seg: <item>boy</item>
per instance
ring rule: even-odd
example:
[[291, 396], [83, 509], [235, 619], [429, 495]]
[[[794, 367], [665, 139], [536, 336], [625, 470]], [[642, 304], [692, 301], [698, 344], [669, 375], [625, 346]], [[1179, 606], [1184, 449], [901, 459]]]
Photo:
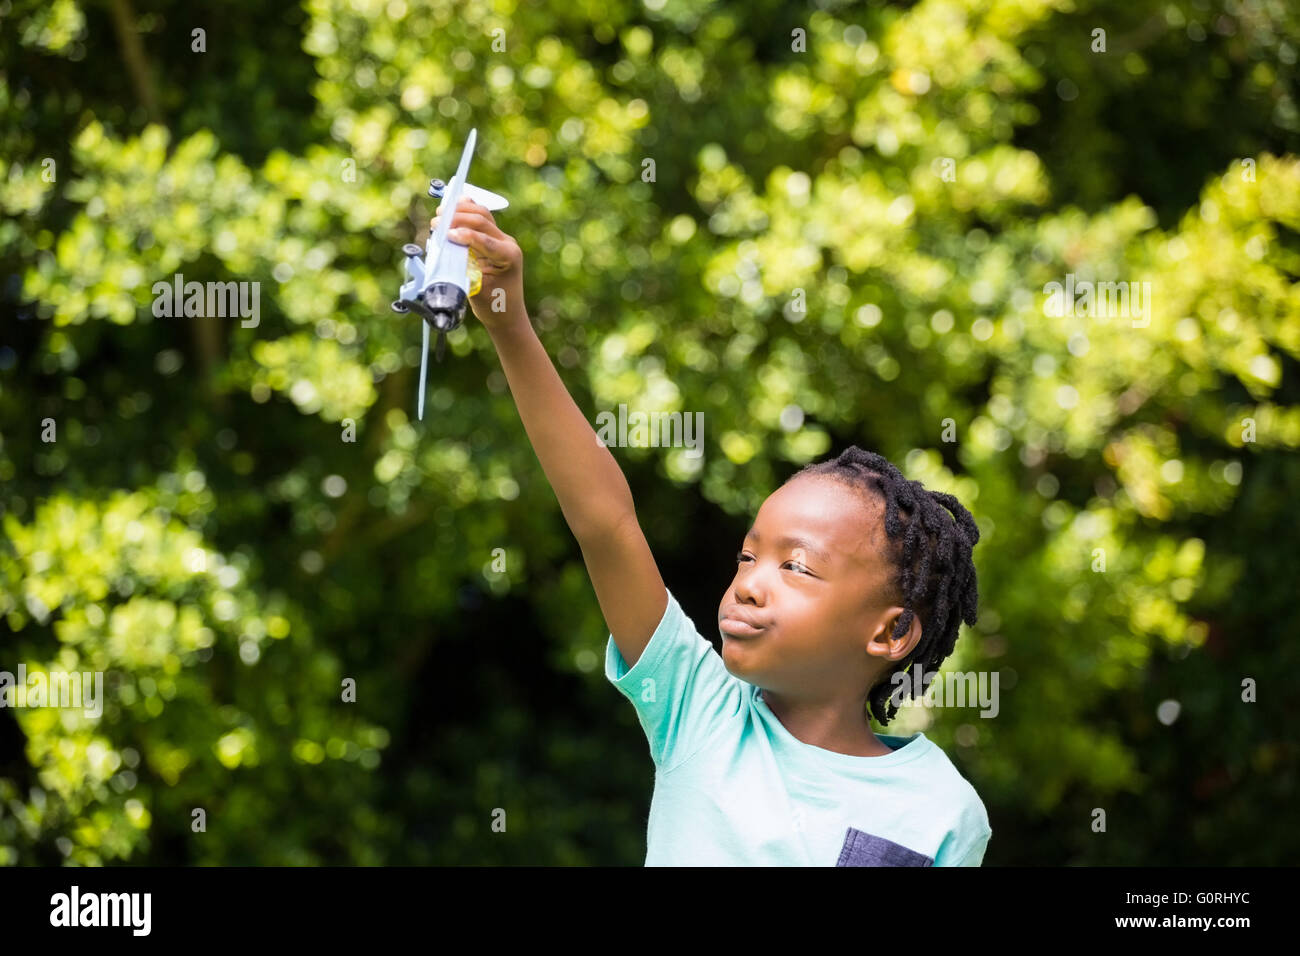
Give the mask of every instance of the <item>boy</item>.
[[[484, 208], [464, 198], [455, 212], [449, 237], [472, 248], [484, 276], [471, 308], [490, 333], [525, 428], [583, 554], [609, 632], [605, 675], [633, 704], [649, 741], [657, 776], [649, 814], [646, 865], [979, 866], [991, 833], [983, 803], [941, 750], [921, 732], [905, 738], [872, 733], [864, 708], [887, 724], [902, 693], [894, 687], [912, 664], [928, 675], [952, 652], [961, 621], [976, 621], [977, 587], [970, 552], [980, 535], [970, 513], [952, 496], [928, 491], [877, 455], [852, 447], [833, 460], [806, 467], [765, 500], [738, 556], [737, 574], [719, 605], [720, 658], [667, 591], [638, 523], [629, 487], [619, 467], [565, 389], [525, 314], [521, 250]], [[504, 290], [505, 311], [491, 311], [496, 290]]]

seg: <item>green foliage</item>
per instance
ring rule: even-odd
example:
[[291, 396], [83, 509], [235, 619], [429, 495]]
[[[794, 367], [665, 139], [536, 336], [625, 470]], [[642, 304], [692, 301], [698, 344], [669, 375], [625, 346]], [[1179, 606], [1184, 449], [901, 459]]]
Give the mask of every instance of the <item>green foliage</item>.
[[[1282, 863], [1300, 848], [1295, 825], [1261, 829], [1296, 786], [1295, 704], [1275, 677], [1300, 664], [1289, 637], [1298, 560], [1284, 521], [1300, 488], [1300, 286], [1295, 12], [1282, 1], [927, 0], [907, 5], [634, 2], [553, 4], [309, 1], [289, 11], [238, 1], [217, 17], [171, 3], [125, 27], [97, 5], [6, 0], [0, 7], [0, 345], [1, 669], [106, 671], [104, 712], [0, 709], [0, 863], [640, 863], [651, 774], [638, 726], [602, 676], [605, 629], [576, 549], [524, 434], [485, 332], [474, 322], [450, 335], [448, 360], [432, 367], [425, 423], [413, 419], [420, 329], [387, 309], [402, 279], [400, 245], [428, 231], [427, 179], [449, 176], [469, 128], [480, 131], [472, 179], [511, 198], [498, 220], [523, 246], [530, 315], [583, 409], [704, 412], [707, 450], [618, 448], [665, 579], [697, 621], [708, 621], [748, 517], [792, 470], [852, 442], [879, 451], [929, 487], [956, 494], [978, 518], [981, 613], [948, 666], [1002, 672], [999, 717], [905, 708], [888, 733], [927, 730], [985, 797], [995, 833], [987, 863]], [[259, 283], [261, 321], [154, 315], [154, 285], [184, 280]], [[1049, 288], [1065, 281], [1150, 283], [1145, 315], [1052, 314]], [[1162, 700], [1182, 705], [1171, 727], [1155, 719]], [[1109, 833], [1090, 831], [1094, 807], [1107, 808]], [[1259, 703], [1242, 703], [1244, 678], [1259, 681]]]

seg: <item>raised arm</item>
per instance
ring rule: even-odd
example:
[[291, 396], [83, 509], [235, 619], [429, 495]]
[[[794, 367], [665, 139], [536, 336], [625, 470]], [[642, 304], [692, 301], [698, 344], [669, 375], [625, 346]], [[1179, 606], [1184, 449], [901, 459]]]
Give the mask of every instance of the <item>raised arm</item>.
[[[452, 222], [453, 234], [471, 247], [483, 273], [483, 287], [470, 306], [489, 331], [527, 434], [583, 555], [602, 613], [613, 638], [629, 668], [637, 661], [667, 609], [667, 592], [638, 521], [629, 486], [618, 465], [572, 399], [534, 331], [524, 307], [522, 284], [522, 255], [516, 242], [497, 227], [490, 212], [463, 199]], [[505, 311], [493, 312], [490, 305], [504, 298]]]
[[490, 331], [527, 434], [582, 551], [601, 610], [613, 638], [629, 668], [636, 663], [667, 608], [667, 592], [639, 523], [628, 483], [609, 450], [600, 441], [563, 384], [525, 314], [521, 309], [515, 325]]

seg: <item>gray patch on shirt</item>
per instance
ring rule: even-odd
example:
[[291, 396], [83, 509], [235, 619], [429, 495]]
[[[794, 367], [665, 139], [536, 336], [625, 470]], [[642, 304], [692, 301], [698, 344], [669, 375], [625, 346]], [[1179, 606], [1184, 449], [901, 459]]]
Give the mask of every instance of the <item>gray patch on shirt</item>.
[[934, 859], [889, 840], [849, 827], [847, 834], [836, 866], [932, 866]]

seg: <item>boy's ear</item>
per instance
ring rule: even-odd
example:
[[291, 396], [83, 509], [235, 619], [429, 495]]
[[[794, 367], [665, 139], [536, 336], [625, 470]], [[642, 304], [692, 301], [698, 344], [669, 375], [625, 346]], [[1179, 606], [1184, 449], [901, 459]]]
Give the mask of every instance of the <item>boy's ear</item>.
[[920, 639], [922, 632], [922, 625], [919, 615], [914, 613], [908, 631], [900, 637], [894, 639], [892, 635], [905, 609], [895, 606], [887, 611], [880, 625], [867, 644], [867, 652], [891, 662], [905, 659], [910, 655]]

